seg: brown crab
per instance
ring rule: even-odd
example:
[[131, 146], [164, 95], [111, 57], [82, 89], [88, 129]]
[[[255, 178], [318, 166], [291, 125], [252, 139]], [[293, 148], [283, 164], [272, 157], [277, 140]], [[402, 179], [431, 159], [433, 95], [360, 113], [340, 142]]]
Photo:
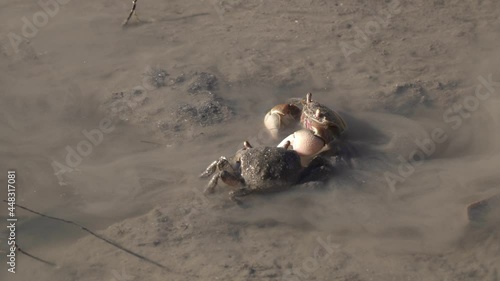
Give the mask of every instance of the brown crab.
[[213, 193], [218, 183], [219, 179], [234, 189], [229, 194], [231, 200], [241, 204], [241, 201], [237, 198], [254, 193], [263, 193], [281, 191], [291, 188], [293, 186], [314, 182], [322, 181], [325, 176], [331, 174], [330, 169], [332, 167], [328, 161], [320, 157], [315, 161], [306, 167], [301, 166], [301, 158], [296, 151], [287, 149], [287, 147], [252, 147], [246, 140], [242, 149], [238, 150], [233, 158], [228, 159], [222, 155], [218, 160], [212, 162], [200, 176], [202, 178], [211, 177], [211, 178], [205, 190], [205, 194]]
[[[343, 118], [336, 112], [322, 104], [312, 100], [312, 94], [308, 92], [305, 99], [292, 99], [290, 103], [277, 105], [267, 114], [264, 120], [265, 125], [273, 137], [277, 137], [279, 132], [292, 126], [294, 121], [300, 124], [303, 129], [295, 132], [284, 139], [277, 147], [284, 147], [285, 144], [290, 143], [291, 147], [298, 152], [301, 157], [308, 157], [316, 155], [324, 150], [330, 149], [330, 145], [340, 137], [343, 132], [348, 128]], [[302, 109], [298, 108], [302, 104]], [[300, 111], [300, 119], [298, 117]]]
[[336, 112], [322, 104], [312, 100], [312, 94], [307, 92], [306, 99], [301, 101], [303, 105], [301, 117], [301, 125], [305, 128], [313, 131], [317, 135], [324, 139], [328, 143], [337, 138], [348, 128], [343, 118]]

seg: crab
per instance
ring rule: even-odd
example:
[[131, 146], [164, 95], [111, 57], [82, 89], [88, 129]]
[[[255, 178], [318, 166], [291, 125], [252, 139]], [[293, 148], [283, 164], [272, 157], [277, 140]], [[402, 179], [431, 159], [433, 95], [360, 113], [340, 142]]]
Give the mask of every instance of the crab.
[[[274, 107], [267, 113], [264, 119], [265, 126], [273, 137], [276, 139], [280, 132], [288, 129], [293, 125], [293, 121], [300, 124], [303, 129], [293, 133], [281, 141], [278, 147], [284, 147], [289, 143], [291, 148], [296, 151], [301, 157], [310, 159], [325, 150], [329, 150], [335, 145], [339, 145], [341, 135], [346, 131], [347, 127], [346, 123], [342, 117], [336, 112], [322, 104], [312, 100], [312, 94], [308, 92], [305, 99], [292, 99], [288, 104], [281, 104]], [[298, 107], [302, 104], [302, 110]]]
[[303, 105], [300, 122], [304, 128], [311, 130], [318, 136], [324, 139], [328, 143], [337, 138], [348, 128], [343, 118], [336, 112], [322, 104], [312, 100], [312, 94], [307, 92], [306, 99], [301, 101]]
[[[319, 159], [313, 164], [307, 167], [301, 166], [301, 159], [299, 155], [296, 151], [286, 149], [289, 147], [252, 147], [246, 140], [242, 149], [238, 150], [232, 160], [222, 156], [217, 160], [211, 163], [207, 168], [199, 177], [206, 178], [212, 176], [205, 190], [205, 194], [213, 193], [218, 183], [219, 179], [234, 189], [229, 194], [230, 199], [238, 203], [242, 203], [238, 198], [254, 193], [262, 193], [282, 191], [286, 190], [295, 185], [299, 185], [303, 183], [323, 180], [316, 175], [325, 175], [330, 173], [324, 170], [331, 167], [323, 159]], [[319, 169], [322, 173], [315, 173]]]

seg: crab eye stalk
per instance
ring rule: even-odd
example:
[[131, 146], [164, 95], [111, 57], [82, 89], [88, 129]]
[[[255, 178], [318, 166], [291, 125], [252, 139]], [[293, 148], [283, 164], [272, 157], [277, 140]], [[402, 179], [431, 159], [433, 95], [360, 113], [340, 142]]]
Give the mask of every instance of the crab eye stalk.
[[306, 103], [308, 104], [312, 102], [312, 92], [311, 94], [310, 92], [306, 94]]
[[249, 148], [253, 148], [251, 144], [247, 141], [244, 141], [244, 148], [249, 149]]
[[323, 116], [320, 111], [320, 109], [316, 109], [315, 116], [318, 120], [319, 119]]

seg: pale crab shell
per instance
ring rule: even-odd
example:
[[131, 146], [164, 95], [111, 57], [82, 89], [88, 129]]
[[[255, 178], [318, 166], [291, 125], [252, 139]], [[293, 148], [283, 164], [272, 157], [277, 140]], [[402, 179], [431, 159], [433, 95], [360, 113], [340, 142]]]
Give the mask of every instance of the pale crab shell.
[[287, 148], [289, 146], [298, 153], [302, 160], [302, 165], [305, 166], [310, 159], [324, 149], [325, 143], [322, 138], [317, 136], [310, 130], [304, 129], [297, 131], [290, 135], [281, 142], [277, 147], [282, 147]]

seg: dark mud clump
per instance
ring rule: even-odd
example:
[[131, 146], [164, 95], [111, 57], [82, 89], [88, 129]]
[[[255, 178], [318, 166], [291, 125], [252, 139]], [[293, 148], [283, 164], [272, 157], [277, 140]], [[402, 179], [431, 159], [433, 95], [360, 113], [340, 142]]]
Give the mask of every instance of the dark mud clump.
[[213, 91], [217, 90], [218, 86], [218, 81], [216, 76], [212, 74], [204, 72], [200, 72], [202, 73], [196, 73], [196, 74], [188, 89], [188, 92], [192, 94], [197, 94], [204, 91]]
[[158, 127], [163, 135], [167, 136], [173, 133], [180, 135], [179, 133], [197, 131], [201, 133], [203, 128], [222, 123], [229, 119], [233, 114], [232, 109], [226, 104], [224, 100], [213, 93], [209, 92], [202, 92], [194, 98], [192, 103], [183, 103], [171, 108], [171, 115], [158, 121]]
[[129, 90], [112, 93], [108, 99], [103, 103], [103, 109], [113, 118], [133, 124], [144, 125], [150, 128], [157, 137], [168, 139], [172, 141], [177, 141], [189, 139], [201, 134], [209, 127], [226, 122], [234, 115], [233, 111], [226, 100], [218, 96], [218, 80], [215, 75], [205, 72], [197, 72], [170, 77], [164, 69], [156, 68], [150, 71], [146, 80], [147, 86], [139, 86]]
[[144, 77], [145, 83], [147, 83], [150, 87], [155, 88], [160, 88], [165, 86], [166, 84], [166, 80], [169, 75], [165, 70], [159, 67], [149, 67], [143, 75]]
[[224, 122], [232, 114], [228, 107], [224, 104], [224, 100], [214, 94], [210, 92], [204, 92], [202, 98], [193, 104], [183, 104], [178, 107], [176, 113], [173, 115], [178, 118], [174, 123], [180, 124], [184, 123], [193, 124], [197, 124], [201, 126], [208, 126]]
[[414, 114], [418, 108], [442, 107], [448, 105], [455, 95], [458, 82], [456, 81], [422, 81], [418, 80], [413, 82], [407, 82], [390, 86], [383, 90], [371, 95], [373, 103], [368, 109], [381, 108], [390, 113], [406, 116], [410, 116]]

